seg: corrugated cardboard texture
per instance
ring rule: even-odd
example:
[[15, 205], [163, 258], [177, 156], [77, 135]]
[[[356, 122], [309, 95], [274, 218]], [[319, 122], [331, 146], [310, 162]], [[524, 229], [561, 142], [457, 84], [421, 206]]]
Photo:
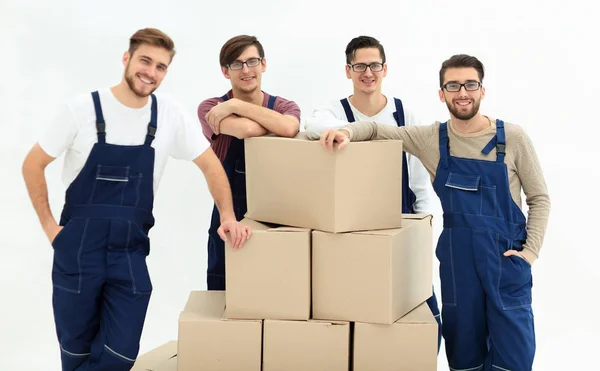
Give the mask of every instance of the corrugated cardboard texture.
[[139, 356], [138, 357], [131, 371], [177, 371], [177, 341], [170, 341], [146, 353]]
[[407, 371], [437, 371], [437, 324], [426, 303], [425, 302], [392, 325], [356, 323], [354, 330], [354, 340], [353, 371], [394, 371], [398, 370]]
[[243, 219], [242, 223], [253, 227], [252, 236], [242, 248], [233, 249], [228, 242], [225, 249], [226, 265], [226, 317], [236, 319], [268, 319], [307, 320], [310, 316], [310, 278], [310, 249], [311, 231], [307, 229], [285, 227], [279, 228], [265, 225], [249, 219]]
[[264, 320], [264, 327], [263, 371], [348, 371], [349, 367], [350, 335], [350, 324], [345, 322], [299, 321], [288, 321]]
[[249, 138], [245, 140], [247, 198], [248, 209], [246, 217], [263, 222], [335, 232], [395, 228], [401, 227], [402, 153], [402, 141], [376, 141], [351, 143], [342, 151], [326, 152], [317, 141], [308, 141], [300, 134], [295, 138], [286, 138], [271, 136]]
[[178, 363], [179, 371], [189, 371], [203, 369], [214, 371], [237, 370], [261, 371], [262, 320], [229, 320], [224, 318], [225, 300], [225, 291], [192, 291], [184, 310], [180, 315], [179, 322], [178, 357]]
[[423, 215], [404, 219], [402, 228], [398, 229], [336, 234], [313, 231], [312, 288], [312, 296], [313, 318], [375, 323], [391, 324], [419, 305], [432, 295], [432, 274], [433, 254], [431, 216]]

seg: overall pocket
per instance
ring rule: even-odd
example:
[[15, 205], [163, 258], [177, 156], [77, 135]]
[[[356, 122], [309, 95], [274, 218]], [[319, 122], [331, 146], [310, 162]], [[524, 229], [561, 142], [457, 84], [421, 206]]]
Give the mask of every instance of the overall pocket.
[[498, 248], [500, 263], [500, 270], [498, 282], [498, 292], [502, 307], [505, 310], [517, 309], [530, 306], [532, 302], [532, 280], [531, 265], [524, 259], [518, 256], [505, 256], [503, 255], [510, 247], [509, 241], [502, 237], [498, 237]]
[[56, 250], [56, 246], [69, 229], [74, 225], [74, 220], [70, 219], [57, 234], [54, 238], [51, 243], [51, 246]]
[[127, 250], [129, 265], [130, 263], [130, 270], [133, 294], [138, 295], [151, 295], [153, 288], [146, 262], [147, 254], [144, 253], [145, 248], [135, 247]]
[[98, 165], [90, 199], [91, 204], [115, 205], [132, 206], [137, 206], [139, 202], [139, 189], [142, 178], [142, 174], [138, 173], [132, 175], [129, 166], [112, 166]]
[[246, 173], [245, 162], [245, 158], [242, 157], [235, 160], [234, 171], [239, 174], [244, 174]]
[[71, 219], [57, 235], [52, 242], [54, 250], [54, 258], [52, 272], [52, 276], [53, 286], [73, 293], [79, 293], [81, 290], [81, 273], [80, 254], [87, 227], [87, 220], [81, 219]]
[[[246, 203], [246, 176], [245, 172], [242, 172], [236, 167], [231, 180], [230, 179], [230, 183], [232, 191], [232, 195], [234, 203], [234, 207], [238, 207], [243, 206], [245, 209]], [[238, 213], [236, 209], [236, 216]]]
[[482, 184], [480, 175], [470, 175], [450, 172], [447, 179], [445, 186], [450, 188], [450, 206], [452, 212], [475, 215], [491, 216], [496, 217], [497, 211], [496, 187], [493, 185], [488, 185]]
[[109, 281], [113, 282], [134, 295], [150, 295], [152, 291], [152, 285], [146, 263], [146, 257], [149, 255], [150, 243], [148, 236], [141, 226], [133, 222], [121, 220], [112, 220], [109, 234], [107, 258], [108, 264], [107, 276]]

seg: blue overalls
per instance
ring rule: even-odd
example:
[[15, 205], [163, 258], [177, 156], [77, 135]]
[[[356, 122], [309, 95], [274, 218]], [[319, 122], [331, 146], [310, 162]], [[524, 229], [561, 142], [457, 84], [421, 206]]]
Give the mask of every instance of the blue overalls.
[[[414, 205], [416, 201], [416, 196], [409, 186], [409, 179], [406, 153], [404, 151], [403, 156], [403, 163], [402, 168], [403, 172], [402, 177], [402, 212], [406, 214], [415, 214]], [[432, 296], [426, 301], [438, 324], [438, 352], [441, 345], [442, 335], [442, 325], [440, 313], [435, 293], [432, 289]], [[394, 98], [396, 110], [393, 115], [399, 127], [405, 126], [405, 119], [402, 101], [398, 98]], [[348, 99], [346, 98], [340, 100], [345, 112], [348, 123], [355, 122], [355, 118], [352, 112]]]
[[[226, 156], [222, 164], [226, 173], [231, 187], [232, 193], [234, 211], [237, 221], [242, 220], [247, 210], [244, 140], [232, 137], [230, 146]], [[218, 234], [217, 231], [220, 226], [220, 214], [215, 204], [212, 214], [211, 221], [208, 233], [208, 253], [207, 276], [207, 290], [226, 290], [225, 273], [225, 256], [224, 243]], [[269, 96], [268, 104], [267, 108], [273, 109], [277, 96]], [[223, 103], [229, 99], [226, 93], [222, 98]]]
[[531, 304], [532, 275], [530, 264], [519, 256], [504, 257], [503, 253], [510, 249], [521, 250], [526, 237], [526, 218], [511, 197], [507, 169], [504, 161], [506, 144], [503, 120], [496, 120], [496, 135], [481, 152], [488, 155], [495, 147], [497, 155], [496, 161], [486, 161], [450, 156], [447, 123], [441, 124], [439, 139], [440, 160], [433, 186], [441, 201], [444, 214], [444, 223], [436, 251], [440, 264], [442, 299], [443, 332], [450, 370], [531, 371], [535, 350], [534, 325]]
[[54, 314], [57, 334], [60, 346], [63, 371], [113, 371], [130, 370], [138, 354], [140, 339], [152, 288], [145, 260], [150, 251], [148, 233], [153, 224], [153, 192], [154, 150], [151, 146], [157, 127], [157, 100], [152, 94], [151, 117], [144, 145], [133, 146], [106, 144], [105, 126], [98, 92], [92, 92], [96, 115], [97, 142], [93, 147], [83, 168], [67, 190], [60, 223], [64, 227], [53, 241], [54, 261], [52, 273]]

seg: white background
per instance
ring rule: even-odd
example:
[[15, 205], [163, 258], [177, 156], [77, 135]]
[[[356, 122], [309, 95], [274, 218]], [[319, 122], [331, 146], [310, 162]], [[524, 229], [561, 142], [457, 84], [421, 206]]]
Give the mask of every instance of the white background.
[[[384, 93], [398, 96], [427, 123], [447, 119], [447, 109], [437, 98], [438, 70], [442, 61], [455, 53], [469, 53], [481, 58], [486, 68], [487, 97], [482, 104], [482, 112], [523, 126], [533, 140], [544, 171], [552, 202], [551, 216], [541, 257], [534, 266], [534, 308], [538, 346], [534, 370], [596, 369], [600, 327], [597, 313], [599, 273], [597, 267], [600, 246], [597, 235], [599, 142], [594, 92], [598, 89], [598, 19], [584, 1], [409, 1], [288, 1], [260, 0], [207, 2], [193, 1], [84, 1], [0, 0], [0, 32], [3, 41], [0, 51], [0, 188], [0, 285], [0, 370], [59, 370], [59, 358], [51, 307], [51, 250], [27, 196], [20, 169], [23, 158], [43, 127], [66, 97], [119, 83], [122, 74], [121, 55], [127, 49], [129, 36], [142, 27], [158, 27], [174, 38], [178, 52], [160, 89], [179, 98], [193, 114], [200, 100], [224, 94], [230, 86], [221, 74], [218, 62], [219, 47], [229, 38], [240, 33], [256, 35], [265, 47], [268, 67], [263, 77], [263, 90], [297, 101], [306, 116], [318, 104], [350, 94], [352, 87], [344, 72], [344, 49], [350, 38], [363, 34], [378, 37], [386, 49], [390, 71], [384, 82]], [[201, 173], [190, 163], [172, 160], [167, 167], [156, 199], [157, 226], [151, 231], [152, 251], [148, 261], [155, 287], [141, 344], [143, 352], [177, 337], [177, 319], [190, 290], [205, 290], [206, 238], [212, 202]], [[59, 216], [65, 189], [60, 181], [61, 159], [56, 160], [47, 171], [52, 210]], [[439, 370], [447, 369], [443, 348], [439, 358]], [[440, 213], [436, 212], [436, 238], [439, 231]]]

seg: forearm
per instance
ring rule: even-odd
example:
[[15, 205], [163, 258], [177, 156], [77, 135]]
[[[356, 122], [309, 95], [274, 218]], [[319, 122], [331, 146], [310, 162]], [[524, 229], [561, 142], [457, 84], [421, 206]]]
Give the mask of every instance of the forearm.
[[194, 162], [200, 169], [203, 173], [210, 193], [220, 214], [221, 221], [235, 219], [231, 190], [230, 184], [224, 169], [214, 152], [209, 148], [194, 160]]
[[539, 161], [533, 145], [530, 138], [523, 132], [516, 139], [516, 153], [515, 164], [522, 189], [525, 195], [528, 207], [527, 226], [527, 237], [524, 245], [523, 253], [531, 264], [538, 257], [543, 243], [550, 211], [550, 197]]
[[399, 127], [395, 126], [379, 125], [374, 122], [355, 122], [344, 127], [343, 129], [349, 133], [349, 137], [351, 142], [378, 140], [403, 140], [403, 150], [406, 152], [418, 157], [422, 150], [420, 143], [423, 141], [415, 140], [414, 135], [420, 127]]
[[234, 113], [249, 119], [259, 124], [269, 132], [279, 136], [292, 137], [298, 133], [299, 123], [297, 119], [291, 116], [282, 114], [271, 109], [270, 109], [243, 101], [237, 101], [234, 107]]
[[49, 228], [57, 224], [49, 206], [47, 184], [44, 173], [44, 168], [25, 163], [23, 166], [22, 171], [23, 176], [30, 199], [43, 229], [45, 232]]
[[215, 202], [215, 204], [220, 213], [221, 223], [225, 220], [235, 219], [231, 190], [229, 182], [225, 172], [221, 167], [216, 167], [216, 166], [206, 173], [207, 184], [210, 192]]
[[243, 117], [229, 116], [222, 120], [220, 124], [220, 133], [228, 135], [241, 139], [260, 136], [267, 134], [267, 130], [262, 126], [256, 122], [250, 119]]
[[306, 119], [304, 126], [306, 132], [309, 137], [317, 139], [325, 130], [334, 129], [340, 129], [347, 125], [348, 125], [348, 121], [342, 120], [337, 119], [333, 114], [325, 113], [323, 114], [316, 114], [311, 117]]
[[539, 256], [543, 243], [550, 211], [550, 200], [548, 194], [544, 194], [528, 198], [527, 202], [529, 206], [527, 221], [527, 236], [523, 251], [530, 263], [533, 263]]

